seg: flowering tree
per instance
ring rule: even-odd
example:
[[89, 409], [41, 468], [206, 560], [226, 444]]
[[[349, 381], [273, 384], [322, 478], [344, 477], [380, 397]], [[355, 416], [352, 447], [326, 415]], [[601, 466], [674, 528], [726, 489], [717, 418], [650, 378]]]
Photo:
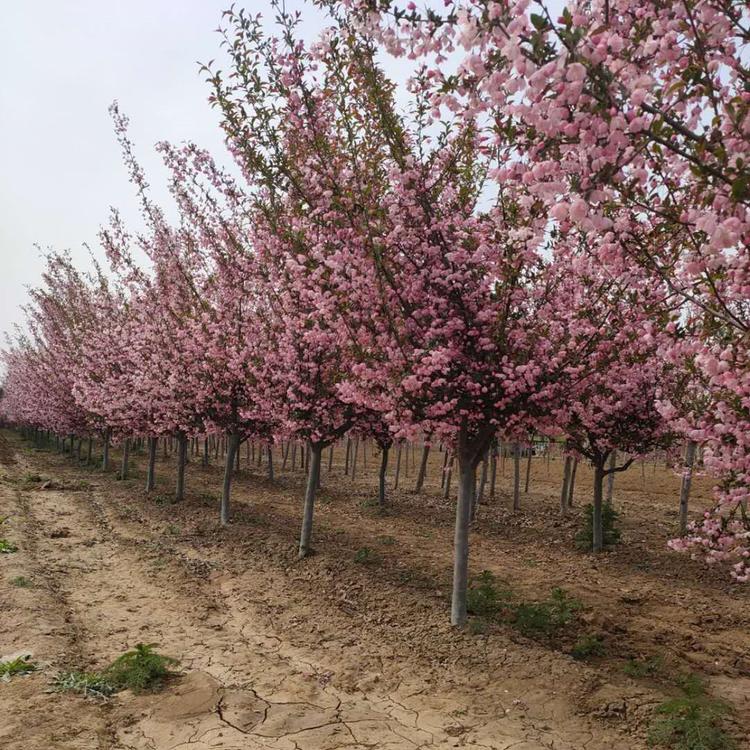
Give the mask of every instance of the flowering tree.
[[[309, 51], [294, 37], [294, 22], [286, 16], [283, 42], [264, 39], [257, 22], [240, 14], [233, 16], [235, 37], [230, 46], [239, 83], [226, 85], [217, 73], [213, 79], [228, 129], [246, 172], [263, 177], [264, 217], [271, 216], [265, 236], [255, 235], [254, 244], [276, 270], [274, 287], [285, 290], [281, 305], [291, 300], [283, 328], [310, 351], [311, 336], [331, 351], [349, 356], [346, 377], [336, 382], [335, 398], [385, 414], [394, 431], [405, 436], [421, 428], [454, 444], [461, 474], [456, 522], [453, 623], [465, 622], [468, 569], [468, 533], [476, 469], [498, 426], [520, 415], [539, 373], [528, 353], [533, 341], [532, 327], [519, 322], [533, 320], [534, 278], [541, 266], [539, 254], [546, 222], [531, 202], [500, 194], [486, 210], [480, 206], [486, 171], [482, 147], [471, 125], [442, 135], [433, 143], [419, 132], [419, 113], [411, 124], [398, 116], [393, 106], [392, 87], [374, 63], [372, 50], [356, 41], [326, 38]], [[340, 342], [343, 331], [348, 348], [331, 350], [332, 339]], [[288, 362], [306, 357], [300, 350]]]
[[[429, 90], [433, 118], [481, 119], [498, 151], [494, 176], [503, 183], [519, 182], [546, 204], [561, 231], [582, 231], [592, 252], [605, 262], [621, 256], [638, 262], [669, 286], [703, 321], [697, 334], [704, 350], [694, 361], [704, 372], [716, 399], [700, 436], [708, 442], [713, 467], [723, 477], [710, 527], [722, 529], [723, 543], [742, 558], [747, 551], [747, 521], [737, 515], [748, 494], [748, 350], [750, 271], [750, 94], [747, 90], [750, 17], [746, 4], [713, 0], [667, 3], [651, 0], [605, 0], [570, 2], [558, 16], [544, 0], [468, 0], [446, 3], [447, 10], [418, 12], [413, 2], [402, 8], [390, 0], [342, 0], [338, 5], [350, 11], [352, 22], [395, 54], [423, 58], [429, 70], [420, 79]], [[460, 62], [448, 72], [450, 59]]]

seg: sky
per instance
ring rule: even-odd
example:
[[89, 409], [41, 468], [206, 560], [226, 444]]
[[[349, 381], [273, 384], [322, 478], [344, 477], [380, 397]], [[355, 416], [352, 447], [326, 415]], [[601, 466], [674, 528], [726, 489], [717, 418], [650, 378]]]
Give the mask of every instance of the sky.
[[[0, 0], [3, 22], [0, 32], [0, 203], [0, 348], [4, 343], [4, 334], [24, 319], [19, 307], [26, 301], [26, 287], [39, 284], [43, 263], [39, 248], [69, 249], [79, 267], [89, 267], [87, 243], [97, 255], [97, 231], [107, 221], [110, 206], [117, 207], [134, 226], [137, 219], [137, 203], [120, 156], [107, 108], [115, 98], [131, 120], [130, 133], [157, 200], [167, 200], [166, 174], [152, 146], [159, 140], [192, 141], [210, 150], [220, 162], [228, 163], [216, 114], [207, 103], [210, 88], [199, 72], [198, 63], [221, 57], [217, 27], [230, 0], [39, 0], [30, 1]], [[322, 16], [302, 0], [287, 0], [287, 9], [303, 8], [306, 34], [315, 34], [323, 25]], [[245, 0], [247, 11], [269, 13], [270, 0]]]

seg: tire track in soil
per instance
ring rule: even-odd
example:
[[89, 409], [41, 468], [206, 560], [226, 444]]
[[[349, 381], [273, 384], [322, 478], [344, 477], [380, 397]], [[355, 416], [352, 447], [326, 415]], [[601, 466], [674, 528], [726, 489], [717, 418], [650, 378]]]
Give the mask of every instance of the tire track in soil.
[[[36, 520], [31, 512], [28, 496], [16, 486], [28, 464], [22, 457], [19, 461], [5, 438], [0, 436], [0, 516], [8, 518], [3, 527], [19, 549], [16, 553], [1, 556], [0, 619], [0, 659], [27, 653], [39, 670], [0, 685], [0, 747], [7, 750], [109, 750], [115, 746], [108, 719], [109, 706], [90, 702], [82, 703], [70, 696], [50, 691], [49, 680], [56, 671], [82, 663], [84, 656], [81, 646], [86, 639], [59, 587], [56, 572], [48, 566], [42, 546], [45, 530]], [[21, 576], [31, 582], [27, 587], [11, 586], [9, 581]]]

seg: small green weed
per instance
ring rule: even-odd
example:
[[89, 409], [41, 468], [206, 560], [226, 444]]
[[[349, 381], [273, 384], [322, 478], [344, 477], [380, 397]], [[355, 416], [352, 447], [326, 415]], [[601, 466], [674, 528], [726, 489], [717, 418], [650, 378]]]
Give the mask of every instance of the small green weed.
[[574, 620], [575, 614], [582, 606], [580, 602], [568, 596], [562, 588], [554, 588], [549, 599], [541, 602], [523, 603], [515, 607], [514, 626], [524, 635], [529, 637], [540, 636], [550, 636]]
[[641, 678], [658, 675], [663, 669], [663, 657], [656, 655], [644, 660], [632, 658], [623, 666], [623, 672], [627, 675], [634, 678]]
[[376, 551], [368, 547], [362, 547], [355, 552], [354, 561], [359, 564], [371, 565], [380, 561], [380, 558]]
[[585, 660], [592, 657], [603, 656], [606, 650], [603, 640], [597, 636], [588, 634], [581, 637], [572, 648], [571, 655], [575, 660]]
[[512, 598], [511, 592], [505, 588], [498, 588], [496, 576], [490, 570], [484, 570], [470, 581], [467, 593], [467, 611], [471, 614], [488, 619], [493, 619], [508, 609]]
[[219, 496], [209, 493], [205, 492], [201, 493], [199, 497], [202, 502], [207, 505], [213, 505], [219, 503]]
[[12, 585], [18, 588], [33, 588], [33, 582], [29, 579], [24, 576], [17, 576], [9, 580]]
[[168, 524], [166, 528], [166, 533], [173, 536], [178, 535], [181, 533], [179, 526], [172, 524]]
[[27, 484], [31, 484], [40, 483], [46, 480], [41, 474], [35, 473], [26, 473], [24, 476], [22, 481]]
[[172, 504], [173, 500], [172, 496], [165, 494], [158, 494], [154, 496], [154, 501], [156, 505], [161, 506]]
[[0, 539], [0, 553], [8, 554], [16, 552], [18, 550], [17, 546], [5, 539]]
[[[605, 503], [602, 510], [603, 543], [604, 547], [609, 547], [619, 543], [621, 535], [620, 531], [617, 527], [617, 523], [619, 516], [618, 512], [613, 508], [611, 504]], [[590, 551], [593, 546], [593, 504], [588, 504], [584, 509], [584, 524], [582, 529], [576, 534], [575, 539], [576, 547], [581, 550]]]
[[650, 745], [675, 750], [730, 750], [736, 746], [721, 726], [722, 719], [730, 710], [728, 704], [707, 695], [705, 682], [695, 675], [689, 675], [680, 681], [681, 695], [662, 704], [657, 708], [649, 730], [648, 740]]
[[117, 658], [101, 675], [117, 690], [130, 689], [135, 693], [150, 691], [158, 689], [166, 679], [175, 674], [169, 667], [175, 666], [179, 663], [176, 659], [160, 654], [154, 650], [156, 644], [146, 644], [138, 643], [136, 647]]
[[36, 664], [30, 661], [29, 656], [20, 656], [12, 660], [6, 661], [0, 661], [0, 680], [5, 681], [9, 681], [11, 677], [18, 675], [28, 674], [37, 670]]
[[53, 683], [53, 689], [60, 692], [71, 691], [80, 693], [84, 695], [102, 699], [106, 699], [116, 692], [116, 688], [104, 677], [100, 674], [75, 671], [68, 671], [60, 674], [56, 677]]
[[377, 540], [380, 544], [390, 546], [396, 544], [397, 539], [396, 541], [395, 537], [389, 535], [377, 536]]

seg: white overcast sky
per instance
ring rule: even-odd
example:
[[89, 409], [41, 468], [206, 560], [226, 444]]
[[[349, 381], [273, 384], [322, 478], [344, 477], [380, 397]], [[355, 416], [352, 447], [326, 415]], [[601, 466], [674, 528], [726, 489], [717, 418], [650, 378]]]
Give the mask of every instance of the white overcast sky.
[[[131, 119], [131, 137], [158, 197], [166, 196], [162, 166], [152, 147], [158, 140], [193, 140], [226, 161], [217, 115], [206, 102], [210, 90], [199, 73], [197, 63], [220, 57], [218, 27], [228, 0], [0, 0], [0, 247], [0, 348], [4, 343], [4, 333], [23, 320], [19, 307], [26, 299], [26, 286], [38, 284], [43, 263], [35, 246], [70, 249], [79, 264], [86, 267], [88, 255], [82, 246], [85, 241], [95, 249], [98, 227], [107, 220], [110, 205], [120, 208], [127, 218], [138, 216], [135, 199], [123, 167], [107, 109], [115, 98]], [[304, 9], [307, 33], [317, 33], [324, 21], [304, 0], [287, 0], [287, 7]], [[245, 0], [247, 11], [271, 13], [269, 0]]]

